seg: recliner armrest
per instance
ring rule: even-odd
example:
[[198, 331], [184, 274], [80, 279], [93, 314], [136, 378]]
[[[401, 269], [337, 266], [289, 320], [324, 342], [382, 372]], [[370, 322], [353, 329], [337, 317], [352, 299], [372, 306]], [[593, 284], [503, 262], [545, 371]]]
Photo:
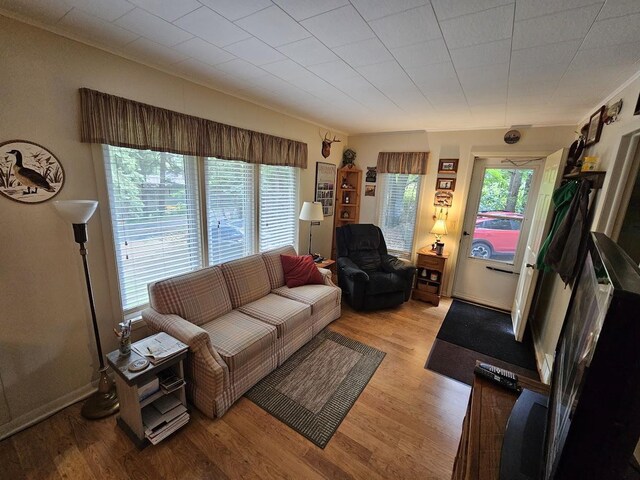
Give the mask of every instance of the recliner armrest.
[[407, 279], [409, 279], [414, 275], [416, 268], [411, 264], [409, 262], [388, 254], [381, 256], [381, 266], [383, 270], [387, 273], [395, 273]]
[[368, 281], [369, 277], [367, 273], [360, 269], [352, 260], [347, 257], [339, 257], [337, 261], [340, 272], [349, 278], [353, 280], [362, 281]]

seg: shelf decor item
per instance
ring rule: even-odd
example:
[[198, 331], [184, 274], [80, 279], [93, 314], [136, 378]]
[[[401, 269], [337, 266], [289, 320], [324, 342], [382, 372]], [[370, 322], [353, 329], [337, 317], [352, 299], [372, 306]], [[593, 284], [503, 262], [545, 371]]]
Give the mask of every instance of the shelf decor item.
[[107, 367], [105, 366], [96, 314], [93, 294], [87, 258], [87, 251], [85, 245], [88, 241], [87, 228], [87, 223], [97, 208], [98, 202], [89, 200], [69, 200], [65, 201], [55, 201], [54, 206], [60, 216], [65, 220], [72, 223], [75, 242], [79, 244], [84, 268], [86, 286], [99, 362], [99, 373], [98, 390], [87, 399], [81, 409], [82, 416], [88, 419], [99, 419], [116, 413], [119, 409], [119, 402], [114, 383], [107, 374]]
[[305, 221], [310, 221], [309, 232], [309, 247], [308, 254], [315, 257], [316, 255], [312, 253], [312, 230], [313, 226], [324, 220], [323, 207], [321, 203], [317, 202], [304, 202], [303, 206], [300, 212], [299, 219]]
[[343, 152], [343, 167], [353, 168], [354, 167], [354, 163], [357, 155], [355, 151], [349, 148]]

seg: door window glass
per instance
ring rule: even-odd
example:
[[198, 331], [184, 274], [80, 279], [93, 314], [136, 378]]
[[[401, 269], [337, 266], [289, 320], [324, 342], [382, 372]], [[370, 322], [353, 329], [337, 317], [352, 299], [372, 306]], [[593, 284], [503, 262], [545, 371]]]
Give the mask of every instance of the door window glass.
[[534, 170], [521, 168], [487, 168], [485, 171], [470, 253], [470, 257], [494, 260], [512, 264], [515, 256], [529, 195]]

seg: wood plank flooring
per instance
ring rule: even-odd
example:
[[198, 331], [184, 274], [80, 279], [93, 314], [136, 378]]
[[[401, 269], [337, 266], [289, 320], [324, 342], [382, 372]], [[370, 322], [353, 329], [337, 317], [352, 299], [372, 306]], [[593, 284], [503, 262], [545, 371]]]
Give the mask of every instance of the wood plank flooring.
[[157, 446], [138, 451], [115, 423], [115, 417], [89, 422], [80, 416], [80, 404], [73, 405], [44, 421], [0, 443], [0, 478], [15, 479], [252, 479], [450, 479], [451, 473], [469, 393], [469, 387], [423, 368], [432, 344], [451, 302], [444, 298], [438, 307], [412, 300], [398, 309], [369, 313], [357, 313], [344, 304], [342, 317], [330, 325], [331, 329], [384, 351], [388, 354], [324, 451], [317, 447], [245, 398], [240, 399], [221, 419], [210, 420], [194, 409], [191, 423]]

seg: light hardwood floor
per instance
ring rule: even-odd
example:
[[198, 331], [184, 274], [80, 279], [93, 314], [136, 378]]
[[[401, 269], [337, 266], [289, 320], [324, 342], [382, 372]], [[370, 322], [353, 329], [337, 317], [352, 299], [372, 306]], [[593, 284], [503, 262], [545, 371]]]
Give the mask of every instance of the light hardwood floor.
[[330, 325], [331, 329], [387, 352], [385, 359], [325, 449], [320, 449], [245, 398], [237, 402], [221, 419], [211, 420], [193, 410], [192, 421], [184, 428], [157, 446], [138, 451], [115, 423], [115, 417], [92, 422], [81, 418], [79, 404], [73, 405], [44, 421], [0, 443], [0, 478], [12, 479], [170, 479], [177, 478], [368, 479], [450, 479], [451, 473], [469, 393], [469, 387], [423, 368], [434, 339], [451, 301], [445, 298], [438, 307], [412, 300], [398, 309], [369, 313], [356, 313], [344, 304], [342, 317]]

